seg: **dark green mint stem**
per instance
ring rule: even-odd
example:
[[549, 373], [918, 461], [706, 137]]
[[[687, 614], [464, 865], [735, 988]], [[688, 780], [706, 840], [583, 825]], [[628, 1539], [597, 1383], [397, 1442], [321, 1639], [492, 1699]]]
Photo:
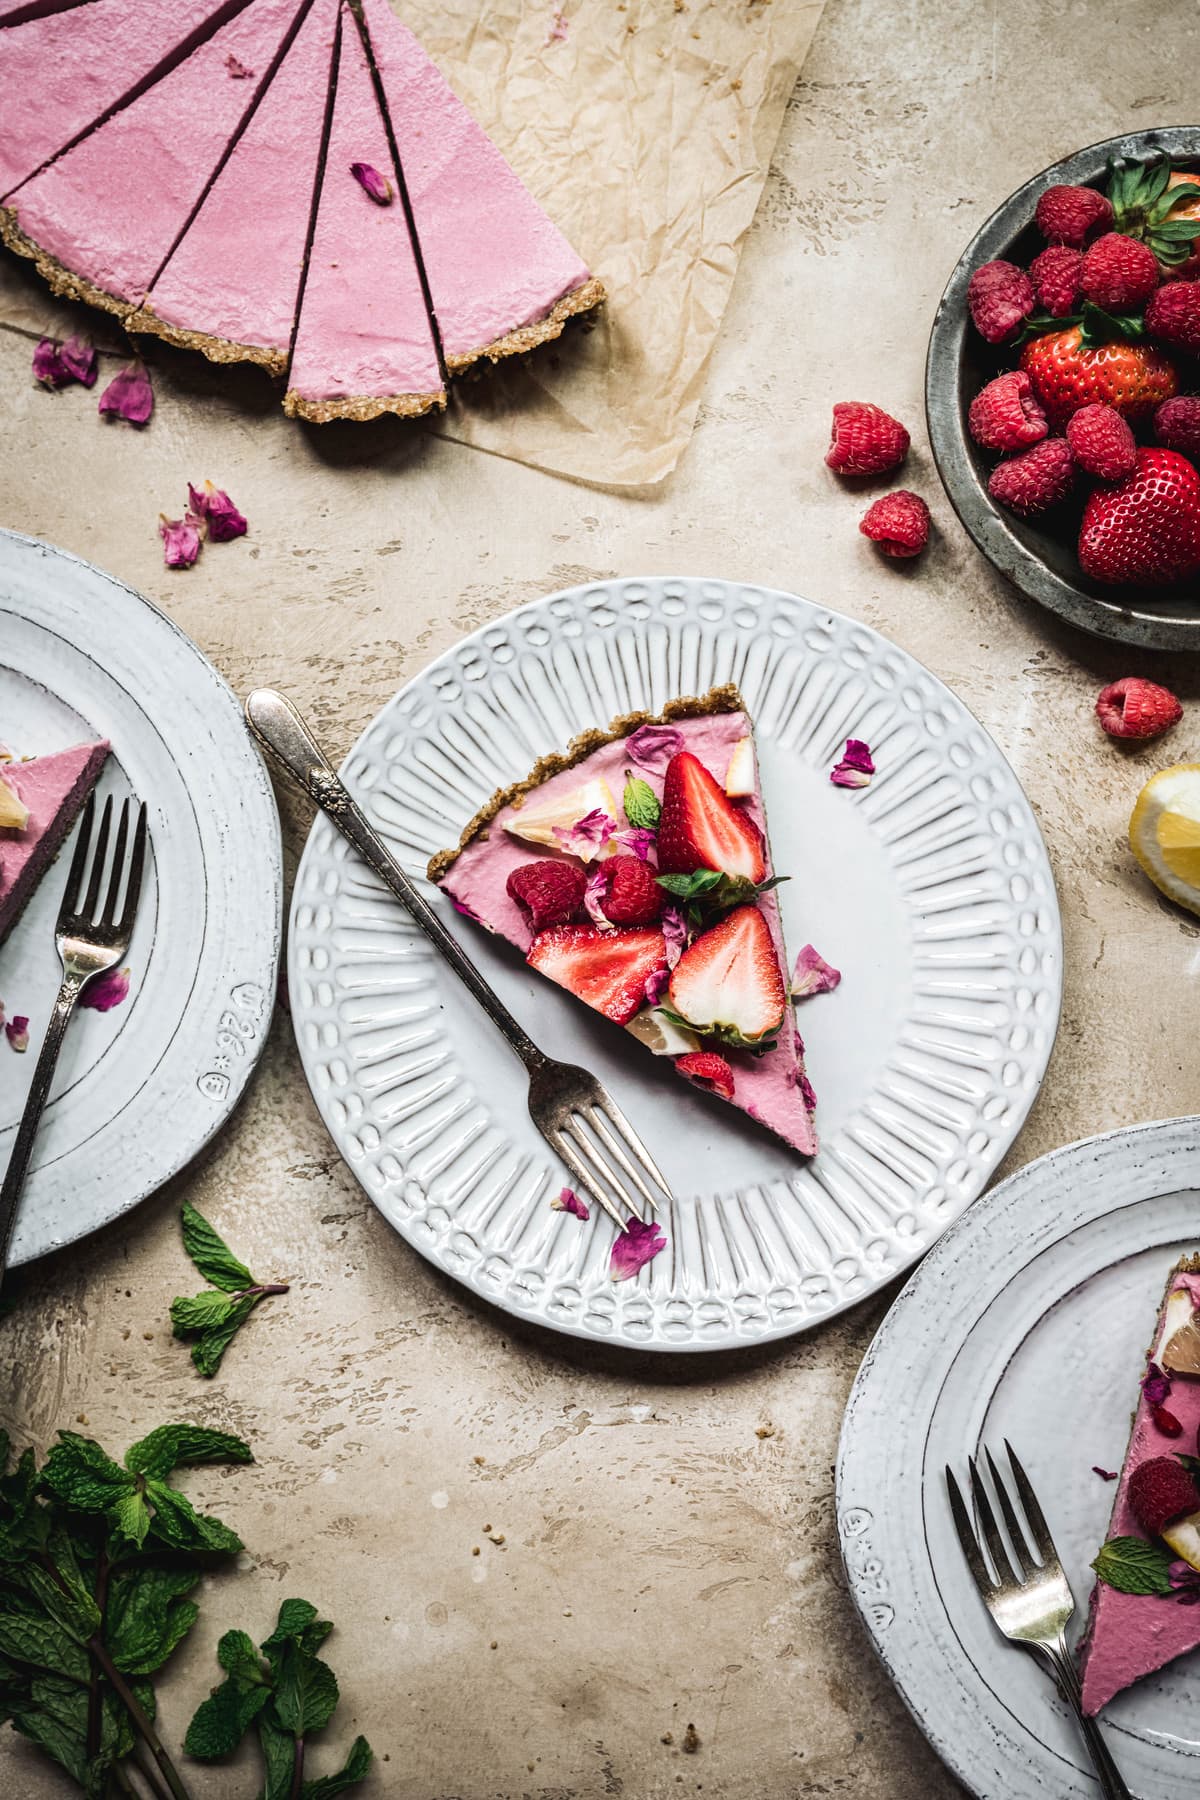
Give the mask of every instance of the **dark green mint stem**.
[[232, 1293], [229, 1298], [234, 1301], [253, 1296], [257, 1298], [272, 1295], [287, 1293], [291, 1285], [287, 1283], [269, 1283], [267, 1284], [257, 1284], [249, 1288]]
[[135, 1727], [149, 1750], [173, 1800], [191, 1800], [188, 1792], [158, 1735], [154, 1726], [120, 1672], [116, 1667], [98, 1635], [94, 1634], [88, 1641], [88, 1647], [126, 1708]]
[[292, 1778], [289, 1793], [289, 1800], [298, 1800], [303, 1786], [303, 1772], [305, 1741], [303, 1736], [298, 1736], [295, 1741], [294, 1758]]
[[[89, 1762], [98, 1754], [100, 1747], [101, 1725], [101, 1698], [99, 1666], [93, 1658], [89, 1680], [86, 1752]], [[94, 1599], [101, 1618], [101, 1633], [103, 1629], [110, 1566], [106, 1547], [100, 1550]]]

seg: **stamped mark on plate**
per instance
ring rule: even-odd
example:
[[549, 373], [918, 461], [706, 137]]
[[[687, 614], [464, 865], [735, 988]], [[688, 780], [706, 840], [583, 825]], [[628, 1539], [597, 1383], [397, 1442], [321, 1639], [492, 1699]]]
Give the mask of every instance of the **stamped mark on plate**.
[[864, 1507], [846, 1509], [841, 1520], [844, 1554], [848, 1570], [861, 1597], [864, 1608], [876, 1630], [885, 1631], [894, 1623], [894, 1608], [888, 1598], [890, 1591], [880, 1560], [872, 1548], [869, 1535], [874, 1522], [873, 1515]]
[[265, 991], [256, 983], [246, 982], [234, 987], [229, 997], [229, 1005], [221, 1014], [215, 1039], [216, 1051], [210, 1067], [197, 1078], [197, 1087], [205, 1097], [219, 1103], [227, 1097], [231, 1084], [230, 1071], [248, 1056], [249, 1050], [258, 1040], [267, 1008]]

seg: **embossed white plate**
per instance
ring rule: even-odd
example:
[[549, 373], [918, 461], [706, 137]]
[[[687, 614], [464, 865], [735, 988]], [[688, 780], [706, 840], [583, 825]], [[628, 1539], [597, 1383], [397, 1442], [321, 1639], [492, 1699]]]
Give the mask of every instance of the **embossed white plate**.
[[[780, 894], [792, 954], [810, 940], [845, 974], [841, 988], [800, 1007], [824, 1148], [809, 1164], [740, 1115], [699, 1093], [446, 905], [447, 915], [513, 1011], [550, 1052], [591, 1066], [618, 1098], [675, 1187], [666, 1249], [633, 1283], [613, 1284], [606, 1273], [613, 1229], [600, 1217], [585, 1227], [547, 1204], [565, 1179], [526, 1116], [524, 1070], [466, 993], [323, 818], [313, 827], [296, 880], [289, 951], [292, 1010], [308, 1080], [334, 1140], [384, 1214], [425, 1256], [497, 1304], [559, 1330], [660, 1350], [735, 1347], [801, 1330], [864, 1297], [913, 1261], [980, 1191], [1027, 1114], [1051, 1050], [1060, 1000], [1060, 927], [1054, 886], [1037, 825], [1011, 769], [979, 724], [941, 682], [873, 631], [797, 597], [702, 579], [607, 581], [546, 598], [488, 626], [433, 663], [385, 707], [348, 757], [342, 773], [406, 869], [420, 877], [430, 852], [452, 843], [483, 800], [585, 726], [736, 680], [755, 719], [776, 867], [792, 876]], [[865, 791], [835, 789], [827, 776], [849, 734], [871, 743], [880, 773]]]
[[[1079, 1606], [1072, 1637], [1082, 1631], [1092, 1579], [1089, 1565], [1104, 1537], [1114, 1489], [1092, 1469], [1120, 1470], [1151, 1324], [1167, 1275], [1179, 1256], [1200, 1246], [1200, 1117], [1143, 1125], [1069, 1145], [1031, 1163], [985, 1196], [949, 1231], [917, 1270], [885, 1318], [857, 1377], [844, 1420], [837, 1473], [839, 1531], [851, 1591], [878, 1652], [920, 1727], [970, 1792], [986, 1800], [1092, 1800], [1098, 1791], [1069, 1714], [1031, 1659], [1000, 1639], [974, 1590], [954, 1534], [943, 1482], [944, 1466], [1009, 1438], [1032, 1479]], [[1192, 1654], [1119, 1695], [1103, 1713], [1111, 1749], [1132, 1792], [1149, 1800], [1189, 1800], [1200, 1788], [1200, 1729], [1195, 1701], [1200, 1657]]]
[[[0, 740], [20, 754], [49, 752], [86, 739], [108, 737], [113, 747], [97, 791], [120, 798], [131, 792], [147, 802], [153, 849], [129, 956], [129, 999], [107, 1014], [81, 1010], [67, 1035], [15, 1231], [11, 1260], [19, 1264], [92, 1231], [123, 1213], [186, 1164], [226, 1122], [258, 1059], [270, 1020], [280, 939], [282, 883], [278, 817], [269, 783], [230, 689], [184, 633], [144, 598], [76, 557], [14, 533], [0, 532]], [[0, 995], [9, 1015], [27, 1014], [31, 1020], [31, 1049], [22, 1059], [0, 1039], [0, 1169], [7, 1161], [60, 973], [52, 934], [67, 870], [62, 857], [46, 876], [0, 953]]]

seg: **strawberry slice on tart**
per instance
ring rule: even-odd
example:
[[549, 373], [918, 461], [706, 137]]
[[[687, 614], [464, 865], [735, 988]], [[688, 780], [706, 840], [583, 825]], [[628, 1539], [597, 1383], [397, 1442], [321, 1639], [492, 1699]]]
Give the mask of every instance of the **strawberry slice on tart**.
[[632, 713], [577, 737], [566, 752], [543, 758], [525, 779], [497, 793], [466, 827], [458, 845], [432, 857], [428, 873], [461, 912], [518, 947], [530, 966], [626, 1030], [650, 1053], [671, 1059], [681, 1078], [744, 1112], [803, 1154], [815, 1153], [814, 1097], [805, 1073], [802, 1044], [790, 1015], [786, 975], [788, 967], [750, 721], [737, 689], [726, 685], [698, 698], [675, 699], [660, 714]]

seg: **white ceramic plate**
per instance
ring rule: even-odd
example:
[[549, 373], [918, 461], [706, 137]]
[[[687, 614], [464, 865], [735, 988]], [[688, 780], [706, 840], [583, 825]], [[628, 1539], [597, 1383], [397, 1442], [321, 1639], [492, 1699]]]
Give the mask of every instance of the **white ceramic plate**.
[[[192, 642], [148, 601], [81, 560], [28, 538], [0, 531], [0, 740], [22, 754], [49, 752], [86, 739], [108, 737], [113, 746], [97, 792], [146, 800], [153, 848], [129, 956], [131, 995], [107, 1015], [81, 1009], [66, 1039], [15, 1230], [10, 1261], [18, 1264], [78, 1238], [126, 1211], [189, 1161], [227, 1120], [258, 1060], [270, 1021], [280, 937], [282, 889], [279, 823], [271, 788], [231, 692]], [[52, 935], [66, 873], [60, 856], [0, 951], [0, 996], [9, 1014], [31, 1017], [31, 1048], [23, 1059], [0, 1040], [0, 1168], [7, 1161], [60, 974]]]
[[[611, 1087], [675, 1188], [666, 1249], [633, 1283], [612, 1284], [606, 1272], [613, 1228], [601, 1217], [586, 1227], [547, 1206], [564, 1178], [526, 1116], [524, 1070], [464, 990], [323, 819], [314, 824], [296, 881], [289, 948], [293, 1014], [308, 1080], [334, 1140], [386, 1217], [429, 1259], [499, 1305], [563, 1331], [661, 1350], [733, 1347], [801, 1331], [865, 1296], [912, 1262], [979, 1192], [1026, 1117], [1051, 1049], [1061, 996], [1060, 922], [1050, 869], [1033, 815], [1009, 766], [977, 721], [935, 677], [873, 631], [798, 597], [703, 579], [611, 580], [546, 598], [488, 626], [436, 661], [385, 707], [348, 757], [342, 773], [406, 869], [420, 876], [431, 851], [453, 842], [482, 801], [576, 732], [626, 711], [737, 680], [756, 722], [763, 784], [792, 953], [811, 940], [845, 975], [840, 989], [800, 1007], [824, 1148], [811, 1165], [632, 1046], [624, 1033], [528, 969], [517, 954], [449, 910], [445, 913], [510, 1007], [550, 1053], [587, 1064]], [[866, 791], [834, 789], [827, 776], [848, 734], [871, 743], [880, 772]]]
[[[1092, 1581], [1089, 1565], [1104, 1537], [1114, 1489], [1091, 1469], [1120, 1470], [1153, 1318], [1167, 1274], [1179, 1256], [1200, 1245], [1200, 1117], [1146, 1125], [1073, 1144], [1033, 1162], [987, 1195], [937, 1244], [890, 1310], [859, 1372], [843, 1426], [837, 1480], [839, 1531], [850, 1585], [867, 1630], [918, 1724], [969, 1791], [985, 1800], [1092, 1800], [1097, 1791], [1070, 1716], [1031, 1660], [998, 1637], [971, 1583], [953, 1530], [943, 1480], [943, 1467], [1008, 1437], [1031, 1476], [1079, 1605], [1073, 1636], [1081, 1631]], [[1200, 1727], [1194, 1700], [1200, 1660], [1193, 1654], [1118, 1696], [1104, 1712], [1111, 1749], [1132, 1791], [1151, 1800], [1189, 1800], [1200, 1788]]]

